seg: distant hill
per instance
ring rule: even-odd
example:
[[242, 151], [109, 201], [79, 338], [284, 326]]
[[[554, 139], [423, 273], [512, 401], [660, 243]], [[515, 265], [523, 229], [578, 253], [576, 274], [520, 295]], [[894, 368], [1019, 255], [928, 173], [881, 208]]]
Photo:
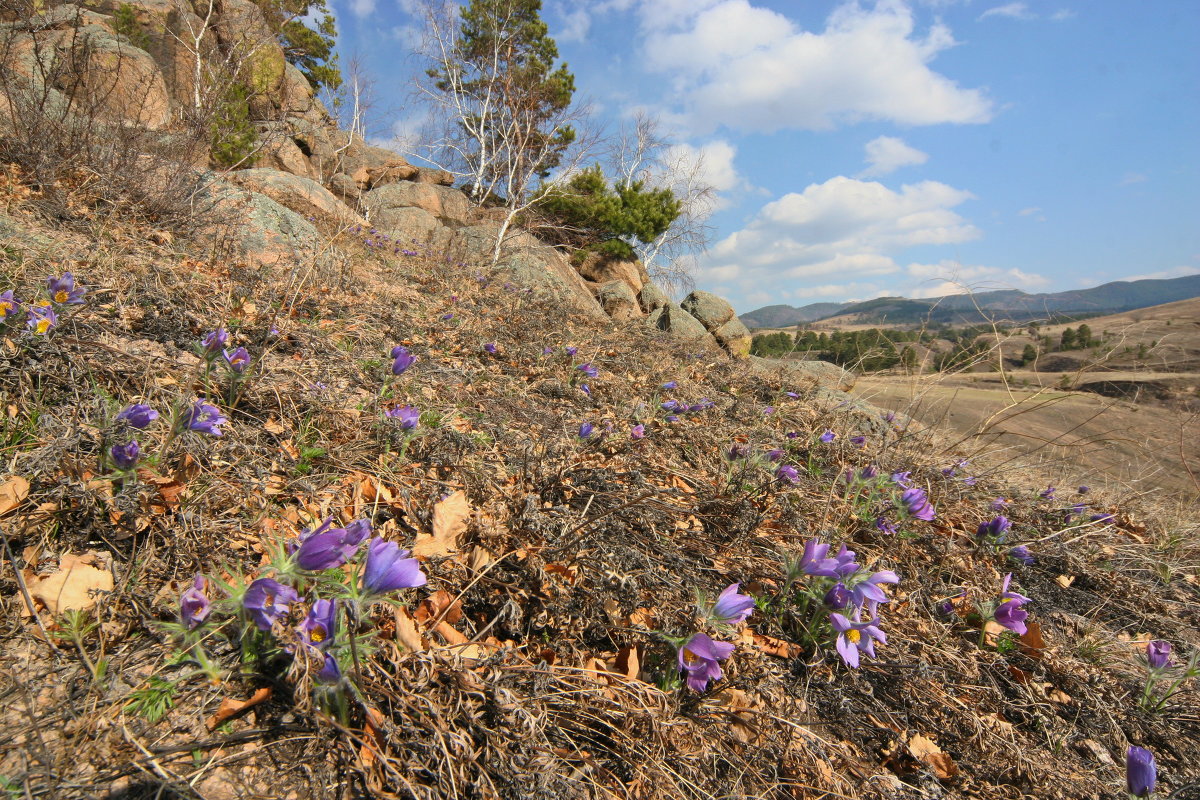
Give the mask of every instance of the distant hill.
[[771, 305], [739, 316], [743, 323], [752, 328], [765, 328], [786, 327], [802, 322], [810, 322], [839, 313], [848, 304], [842, 303], [813, 303], [798, 308], [787, 305]]
[[[749, 327], [782, 327], [834, 317], [845, 318], [847, 322], [897, 325], [926, 323], [973, 324], [989, 320], [1016, 322], [1118, 313], [1200, 296], [1200, 274], [1178, 278], [1112, 282], [1088, 289], [1032, 294], [1017, 290], [1003, 290], [925, 299], [888, 297], [850, 304], [817, 303], [797, 308], [785, 305], [772, 305], [740, 316]], [[830, 306], [833, 310], [814, 316], [816, 309]]]

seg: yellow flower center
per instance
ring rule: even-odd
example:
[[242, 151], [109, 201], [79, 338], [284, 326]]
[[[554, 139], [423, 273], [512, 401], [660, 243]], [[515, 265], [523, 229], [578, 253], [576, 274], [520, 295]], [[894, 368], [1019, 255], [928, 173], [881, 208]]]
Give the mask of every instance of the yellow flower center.
[[851, 629], [845, 632], [846, 637], [851, 643], [857, 644], [861, 639], [861, 632], [856, 629]]
[[46, 334], [51, 324], [49, 319], [43, 318], [36, 323], [35, 332], [40, 335]]
[[689, 650], [684, 649], [683, 654], [683, 658], [686, 663], [690, 664], [694, 663], [699, 660], [698, 656], [697, 656]]
[[313, 643], [321, 643], [326, 637], [326, 633], [322, 626], [316, 625], [310, 632], [310, 638]]
[[55, 302], [62, 304], [67, 302], [69, 298], [69, 294], [67, 291], [60, 289], [55, 293], [54, 298]]
[[6, 316], [14, 310], [14, 304], [8, 301], [0, 301], [0, 316]]

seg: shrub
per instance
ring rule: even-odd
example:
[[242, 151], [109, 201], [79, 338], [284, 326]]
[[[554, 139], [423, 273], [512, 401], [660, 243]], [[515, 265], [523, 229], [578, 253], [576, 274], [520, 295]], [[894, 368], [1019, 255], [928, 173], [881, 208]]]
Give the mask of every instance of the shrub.
[[540, 204], [541, 211], [546, 219], [544, 223], [558, 242], [613, 258], [632, 260], [637, 256], [630, 242], [635, 240], [648, 244], [665, 231], [680, 213], [681, 205], [669, 189], [651, 189], [639, 181], [611, 187], [598, 166], [584, 170], [569, 181], [562, 193], [548, 194]]

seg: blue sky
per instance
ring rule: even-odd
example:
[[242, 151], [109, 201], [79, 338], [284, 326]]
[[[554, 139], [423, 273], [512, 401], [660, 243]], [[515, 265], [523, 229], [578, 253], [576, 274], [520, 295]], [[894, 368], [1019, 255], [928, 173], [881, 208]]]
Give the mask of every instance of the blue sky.
[[[772, 303], [803, 304], [890, 295], [935, 296], [968, 287], [1058, 291], [1136, 277], [1172, 277], [1200, 273], [1200, 47], [1200, 3], [1193, 0], [1025, 0], [880, 0], [876, 2], [767, 2], [763, 0], [544, 0], [543, 16], [576, 78], [577, 96], [592, 102], [598, 121], [614, 127], [639, 108], [657, 116], [682, 146], [704, 154], [705, 174], [720, 193], [711, 247], [695, 266], [696, 285], [729, 298], [740, 312]], [[408, 89], [417, 19], [409, 13], [415, 0], [334, 0], [343, 61], [356, 53], [377, 85], [380, 107], [394, 109], [374, 123], [405, 130], [422, 116]]]

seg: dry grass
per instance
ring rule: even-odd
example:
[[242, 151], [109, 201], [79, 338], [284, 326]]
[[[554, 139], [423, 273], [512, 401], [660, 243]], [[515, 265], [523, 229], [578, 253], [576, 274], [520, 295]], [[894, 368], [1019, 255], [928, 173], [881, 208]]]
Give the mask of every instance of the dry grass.
[[[259, 269], [147, 245], [139, 229], [112, 227], [103, 244], [47, 228], [54, 250], [0, 254], [0, 276], [25, 297], [48, 275], [68, 267], [90, 287], [89, 302], [48, 342], [29, 346], [15, 339], [2, 348], [3, 469], [31, 481], [28, 499], [0, 522], [24, 575], [47, 571], [67, 552], [100, 551], [111, 556], [116, 589], [96, 606], [97, 628], [83, 638], [84, 652], [108, 671], [96, 681], [72, 643], [43, 641], [37, 625], [20, 614], [18, 575], [8, 558], [0, 581], [5, 742], [0, 744], [0, 774], [29, 797], [800, 798], [1076, 798], [1117, 796], [1128, 742], [1154, 749], [1168, 791], [1200, 778], [1200, 728], [1192, 692], [1159, 717], [1138, 711], [1137, 640], [1167, 637], [1181, 649], [1200, 645], [1195, 515], [1159, 507], [1153, 497], [1094, 495], [1082, 499], [1116, 517], [1113, 524], [1066, 522], [1062, 502], [1041, 501], [1017, 469], [985, 472], [973, 487], [942, 475], [956, 448], [934, 430], [901, 432], [869, 410], [840, 407], [825, 395], [695, 346], [575, 319], [557, 302], [433, 256], [391, 260], [346, 242], [344, 260]], [[285, 661], [239, 674], [235, 652], [218, 652], [228, 678], [214, 686], [167, 662], [173, 647], [156, 623], [174, 618], [180, 583], [194, 574], [256, 570], [267, 542], [328, 513], [371, 517], [378, 531], [405, 544], [430, 529], [432, 508], [444, 494], [460, 487], [476, 509], [458, 553], [425, 561], [431, 584], [409, 600], [459, 598], [462, 612], [452, 626], [475, 649], [430, 632], [427, 650], [406, 653], [390, 616], [379, 616], [380, 648], [360, 674], [361, 697], [345, 726], [313, 711], [307, 675]], [[746, 635], [711, 692], [662, 691], [651, 680], [675, 655], [647, 626], [678, 633], [693, 628], [693, 588], [713, 593], [736, 580], [763, 594], [779, 586], [782, 557], [817, 535], [853, 546], [864, 562], [903, 576], [882, 616], [890, 643], [858, 670], [845, 669], [832, 651], [786, 649]], [[194, 343], [223, 322], [257, 359], [223, 438], [144, 436], [143, 450], [157, 457], [140, 485], [120, 490], [95, 474], [107, 414], [133, 400], [164, 410], [200, 388]], [[1030, 542], [1038, 564], [1016, 572], [1046, 642], [1003, 652], [979, 648], [969, 623], [938, 618], [935, 603], [966, 588], [972, 598], [993, 597], [1010, 564], [974, 546], [971, 535], [995, 496], [1009, 496], [1016, 539]], [[833, 488], [838, 474], [871, 463], [886, 471], [911, 470], [938, 508], [938, 518], [896, 538], [876, 532]], [[377, 417], [388, 348], [401, 341], [420, 357], [393, 398], [424, 410], [423, 431], [403, 456]], [[790, 443], [795, 463], [810, 466], [795, 487], [780, 486], [764, 468], [732, 468], [724, 454], [733, 441], [761, 450]], [[679, 382], [671, 397], [715, 400], [715, 408], [667, 424], [654, 412], [668, 380]], [[204, 724], [225, 697], [244, 699], [266, 685], [272, 699], [210, 732]], [[144, 712], [155, 687], [172, 686], [171, 706], [153, 723]], [[584, 445], [574, 435], [584, 420], [613, 432]], [[573, 365], [581, 360], [602, 370], [584, 394]], [[935, 741], [949, 762], [922, 760], [919, 736]], [[749, 622], [758, 634], [782, 638], [784, 630], [760, 615]], [[809, 445], [828, 426], [840, 435], [830, 448]], [[44, 612], [39, 619], [54, 639], [65, 623]], [[648, 421], [645, 441], [628, 439], [636, 418]], [[560, 347], [580, 347], [573, 362]]]

